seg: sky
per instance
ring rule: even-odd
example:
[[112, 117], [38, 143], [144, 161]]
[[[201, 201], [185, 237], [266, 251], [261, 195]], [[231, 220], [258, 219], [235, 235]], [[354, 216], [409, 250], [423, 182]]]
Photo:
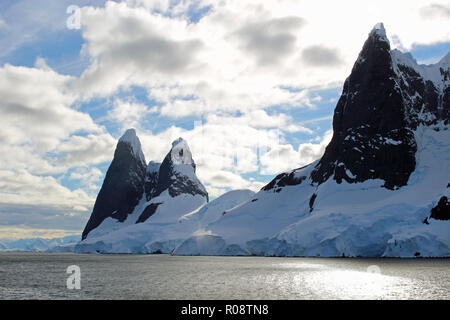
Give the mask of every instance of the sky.
[[197, 166], [197, 174], [212, 199], [230, 190], [248, 188], [256, 192], [278, 173], [305, 165], [319, 158], [332, 136], [332, 115], [345, 81], [370, 31], [376, 23], [383, 22], [392, 48], [411, 52], [419, 63], [430, 64], [438, 62], [450, 49], [450, 3], [446, 1], [356, 1], [266, 0], [262, 1], [232, 0], [130, 0], [123, 1], [28, 0], [2, 0], [0, 7], [0, 238], [55, 237], [80, 233], [87, 222], [119, 137], [129, 128], [136, 128], [147, 161], [161, 161], [170, 149], [172, 141], [182, 136], [188, 142]]

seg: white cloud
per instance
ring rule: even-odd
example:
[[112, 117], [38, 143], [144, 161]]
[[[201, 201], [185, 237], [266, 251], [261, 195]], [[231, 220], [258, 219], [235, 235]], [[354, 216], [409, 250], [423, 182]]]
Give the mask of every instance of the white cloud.
[[38, 176], [32, 175], [25, 170], [0, 170], [0, 224], [4, 226], [21, 225], [25, 220], [28, 227], [41, 228], [50, 227], [56, 229], [65, 229], [80, 230], [88, 217], [94, 199], [86, 194], [86, 192], [80, 189], [72, 191], [64, 187], [54, 178], [50, 176]]
[[[194, 126], [193, 130], [185, 130], [174, 126], [157, 134], [143, 131], [137, 131], [147, 160], [161, 161], [170, 149], [170, 142], [181, 136], [188, 141], [190, 147], [197, 165], [197, 174], [199, 178], [206, 186], [208, 191], [213, 195], [217, 195], [225, 190], [247, 188], [257, 191], [268, 181], [251, 180], [243, 178], [242, 174], [254, 174], [271, 175], [298, 167], [318, 159], [322, 154], [331, 137], [331, 130], [316, 143], [306, 143], [300, 144], [297, 150], [284, 141], [283, 130], [290, 129], [292, 119], [283, 114], [271, 116], [257, 112], [255, 119], [268, 118], [265, 126], [255, 120], [252, 127], [252, 113], [240, 116], [223, 116], [211, 115], [200, 125]], [[313, 132], [304, 127], [305, 133], [309, 134]]]
[[110, 134], [102, 133], [97, 135], [91, 134], [84, 136], [73, 135], [68, 140], [62, 140], [58, 146], [54, 150], [59, 156], [51, 162], [58, 168], [62, 170], [66, 170], [69, 168], [94, 164], [98, 164], [109, 161], [112, 159], [115, 146], [117, 142]]
[[143, 103], [128, 101], [117, 99], [114, 103], [112, 108], [108, 111], [106, 119], [114, 122], [119, 124], [122, 132], [129, 128], [140, 128], [142, 124], [142, 120], [148, 115], [156, 113], [159, 109], [156, 107], [149, 107]]
[[41, 69], [11, 66], [7, 64], [0, 69], [0, 95], [2, 99], [0, 106], [0, 111], [2, 115], [0, 119], [0, 126], [9, 136], [11, 144], [22, 144], [31, 143], [41, 150], [48, 150], [56, 147], [61, 139], [68, 138], [70, 134], [81, 131], [90, 132], [100, 132], [101, 130], [92, 120], [89, 115], [75, 110], [70, 107], [75, 101], [76, 95], [68, 89], [68, 84], [73, 78], [60, 75], [49, 69]]
[[262, 157], [261, 161], [264, 174], [273, 174], [299, 167], [306, 165], [320, 158], [323, 154], [327, 145], [331, 141], [332, 135], [332, 130], [328, 130], [324, 136], [313, 140], [318, 140], [318, 143], [313, 143], [311, 142], [299, 144], [297, 151], [290, 144], [286, 145], [280, 145], [273, 149]]
[[89, 169], [85, 168], [79, 168], [75, 171], [70, 174], [69, 179], [72, 180], [77, 180], [81, 182], [89, 191], [98, 191], [99, 187], [98, 183], [101, 183], [101, 178], [103, 177], [103, 173], [97, 168], [94, 167]]
[[51, 238], [61, 238], [67, 236], [80, 234], [78, 230], [74, 231], [70, 230], [50, 228], [31, 228], [25, 225], [18, 225], [16, 226], [0, 226], [1, 239], [15, 240], [27, 238], [37, 238], [37, 237], [50, 239]]
[[[82, 33], [86, 41], [84, 52], [90, 56], [93, 63], [79, 81], [79, 89], [88, 96], [93, 94], [107, 95], [119, 88], [134, 84], [148, 88], [150, 97], [162, 103], [161, 114], [176, 118], [192, 115], [203, 115], [219, 111], [243, 111], [265, 108], [272, 105], [309, 106], [308, 96], [304, 91], [296, 92], [279, 89], [284, 86], [302, 88], [339, 86], [348, 74], [369, 32], [375, 23], [383, 21], [392, 39], [401, 39], [402, 46], [409, 48], [416, 44], [429, 44], [450, 39], [445, 19], [425, 19], [422, 13], [428, 2], [418, 0], [409, 1], [406, 7], [403, 3], [384, 0], [372, 4], [354, 0], [345, 2], [281, 1], [272, 0], [256, 3], [250, 1], [232, 0], [223, 2], [201, 1], [198, 6], [211, 5], [211, 10], [197, 23], [188, 23], [186, 12], [196, 1], [183, 1], [174, 5], [168, 1], [154, 1], [136, 0], [123, 3], [108, 2], [104, 8], [84, 8]], [[436, 1], [431, 8], [443, 6], [445, 1]], [[398, 12], [403, 12], [403, 18], [399, 19]], [[193, 99], [179, 99], [190, 95]]]
[[[70, 168], [83, 167], [111, 160], [115, 140], [103, 128], [95, 123], [89, 115], [73, 108], [78, 96], [69, 88], [74, 78], [58, 74], [46, 65], [45, 60], [38, 58], [34, 68], [12, 66], [7, 64], [0, 68], [0, 94], [2, 98], [0, 105], [0, 169], [0, 220], [2, 225], [23, 225], [25, 220], [28, 227], [43, 228], [50, 226], [54, 228], [81, 229], [85, 223], [95, 198], [81, 189], [70, 190], [62, 185], [60, 180], [55, 178], [52, 174], [65, 174]], [[93, 187], [92, 182], [86, 189]]]

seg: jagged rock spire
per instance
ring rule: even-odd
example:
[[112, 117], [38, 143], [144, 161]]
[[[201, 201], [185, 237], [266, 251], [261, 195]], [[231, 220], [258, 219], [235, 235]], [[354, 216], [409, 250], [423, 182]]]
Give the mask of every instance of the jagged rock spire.
[[379, 23], [371, 31], [355, 64], [350, 75], [345, 82], [342, 94], [335, 109], [333, 121], [333, 127], [334, 135], [322, 158], [316, 166], [311, 175], [313, 181], [319, 184], [323, 183], [331, 177], [339, 183], [343, 180], [350, 182], [360, 182], [370, 179], [381, 179], [385, 181], [385, 187], [391, 189], [400, 187], [406, 184], [411, 173], [415, 167], [415, 153], [417, 149], [413, 133], [405, 116], [406, 106], [400, 89], [398, 85], [398, 77], [393, 68], [390, 46], [383, 24]]
[[108, 169], [102, 186], [98, 195], [90, 218], [82, 234], [82, 239], [85, 239], [89, 232], [99, 226], [106, 218], [110, 217], [120, 221], [124, 221], [137, 205], [143, 194], [146, 169], [145, 159], [141, 149], [141, 145], [134, 129], [128, 129], [119, 140], [117, 144], [113, 159]]
[[189, 147], [186, 141], [181, 138], [177, 138], [172, 144], [172, 148], [171, 149], [164, 159], [160, 167], [159, 173], [158, 186], [155, 194], [158, 195], [168, 188], [170, 196], [174, 197], [182, 193], [186, 193], [192, 195], [199, 194], [208, 199], [208, 194], [205, 188], [196, 176], [196, 166]]

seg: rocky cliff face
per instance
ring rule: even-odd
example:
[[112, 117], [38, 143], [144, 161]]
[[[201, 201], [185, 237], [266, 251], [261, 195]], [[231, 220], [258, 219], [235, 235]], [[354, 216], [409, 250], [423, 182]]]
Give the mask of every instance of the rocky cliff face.
[[181, 138], [179, 138], [172, 143], [172, 148], [163, 161], [159, 170], [159, 182], [155, 194], [156, 196], [168, 188], [169, 194], [173, 197], [184, 193], [193, 195], [198, 194], [208, 198], [208, 195], [204, 187], [195, 175], [196, 166], [187, 142]]
[[[172, 143], [172, 148], [166, 156], [161, 164], [157, 163], [150, 163], [147, 171], [146, 186], [146, 196], [149, 203], [139, 217], [136, 223], [140, 223], [144, 222], [157, 212], [158, 207], [171, 199], [160, 199], [161, 194], [167, 190], [170, 197], [173, 198], [184, 194], [188, 194], [194, 196], [199, 195], [205, 198], [207, 203], [209, 198], [206, 190], [195, 174], [196, 166], [187, 142], [180, 137]], [[149, 200], [156, 199], [153, 201]]]
[[415, 169], [415, 155], [417, 147], [413, 132], [419, 124], [431, 124], [443, 119], [439, 104], [443, 94], [437, 83], [423, 77], [416, 69], [417, 64], [409, 54], [403, 54], [396, 50], [392, 52], [382, 24], [378, 24], [371, 32], [349, 76], [345, 82], [342, 95], [335, 109], [333, 123], [334, 135], [323, 156], [311, 174], [313, 181], [320, 184], [331, 177], [339, 183], [344, 180], [350, 183], [365, 181], [369, 179], [381, 179], [385, 181], [384, 186], [389, 189], [399, 188], [407, 184], [410, 175]]
[[[384, 187], [391, 190], [405, 186], [416, 165], [417, 144], [413, 133], [419, 125], [431, 126], [441, 122], [448, 124], [450, 120], [450, 53], [435, 65], [419, 65], [410, 54], [391, 49], [383, 24], [377, 24], [370, 33], [354, 66], [350, 75], [345, 81], [342, 94], [334, 111], [333, 124], [333, 137], [324, 154], [311, 173], [311, 179], [314, 184], [320, 185], [331, 178], [340, 183], [344, 180], [349, 183], [363, 182], [372, 179], [380, 179], [384, 181]], [[293, 172], [282, 174], [263, 189], [270, 189], [276, 185], [293, 185], [301, 183], [304, 179], [294, 178]]]
[[145, 190], [146, 200], [148, 201], [152, 199], [156, 194], [159, 178], [159, 172], [161, 164], [153, 161], [150, 161], [150, 162], [147, 167], [145, 182]]
[[[184, 194], [199, 195], [208, 201], [208, 193], [195, 174], [196, 166], [187, 142], [181, 138], [174, 141], [171, 149], [162, 163], [151, 161], [146, 165], [140, 142], [134, 129], [129, 129], [118, 141], [113, 160], [107, 172], [101, 189], [98, 195], [90, 218], [82, 234], [83, 241], [91, 231], [97, 228], [108, 218], [120, 223], [124, 222], [131, 223], [127, 220], [130, 215], [139, 217], [132, 223], [141, 223], [146, 221], [156, 212], [161, 204], [170, 205], [171, 199]], [[163, 199], [159, 196], [167, 190], [169, 196]], [[177, 201], [177, 206], [183, 205], [183, 201]], [[186, 207], [191, 207], [192, 203], [186, 203]]]
[[103, 184], [98, 195], [90, 218], [82, 234], [82, 239], [86, 238], [90, 231], [99, 226], [106, 218], [110, 217], [121, 222], [125, 221], [127, 217], [135, 208], [142, 196], [144, 188], [146, 167], [145, 159], [141, 149], [141, 145], [134, 129], [129, 129], [119, 140], [111, 164], [107, 171]]

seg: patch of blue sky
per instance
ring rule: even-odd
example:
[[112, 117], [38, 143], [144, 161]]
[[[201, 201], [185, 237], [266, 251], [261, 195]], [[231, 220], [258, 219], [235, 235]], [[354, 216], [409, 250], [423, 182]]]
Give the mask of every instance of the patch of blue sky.
[[425, 64], [433, 64], [439, 62], [450, 50], [450, 42], [442, 42], [431, 45], [417, 45], [412, 47], [411, 53], [418, 63]]
[[[292, 132], [282, 131], [286, 142], [292, 144], [296, 149], [300, 143], [310, 142], [318, 137], [322, 137], [326, 131], [330, 130], [332, 126], [332, 118], [335, 107], [342, 91], [342, 86], [337, 86], [339, 87], [321, 90], [313, 90], [310, 95], [313, 99], [311, 102], [312, 106], [293, 107], [283, 106], [274, 106], [268, 109], [268, 113], [269, 115], [275, 112], [285, 113], [292, 117], [293, 123], [304, 127], [311, 130], [314, 133], [310, 134], [305, 132]], [[297, 89], [289, 89], [293, 91]]]
[[[187, 18], [190, 23], [195, 23], [199, 22], [202, 18], [210, 12], [212, 8], [210, 5], [206, 6], [201, 6], [201, 1], [193, 1], [189, 6], [184, 14]], [[158, 9], [153, 10], [153, 13], [161, 14], [161, 15], [173, 18], [177, 16], [177, 14], [173, 14], [173, 9], [178, 5], [184, 1], [182, 0], [172, 0], [170, 2], [168, 10], [164, 12]]]
[[45, 59], [47, 65], [60, 74], [76, 76], [77, 78], [86, 69], [89, 64], [89, 59], [80, 55], [80, 51], [83, 43], [82, 35], [79, 31], [64, 29], [59, 31], [39, 38], [39, 40], [27, 43], [0, 59], [2, 64], [6, 63], [19, 66], [33, 67], [38, 57]]
[[93, 183], [99, 188], [90, 190], [86, 187], [86, 181], [82, 180], [74, 179], [70, 178], [72, 173], [76, 173], [79, 168], [72, 168], [63, 174], [53, 175], [53, 177], [59, 180], [62, 186], [67, 188], [72, 191], [78, 189], [82, 189], [86, 191], [89, 195], [94, 196], [97, 194], [106, 174], [108, 168], [112, 160], [111, 156], [111, 160], [100, 164], [95, 165], [91, 165], [83, 169], [88, 171], [94, 168], [99, 169], [102, 173], [102, 175], [98, 181]]
[[65, 74], [79, 75], [86, 65], [87, 60], [79, 56], [82, 40], [80, 30], [72, 30], [67, 28], [66, 22], [70, 15], [66, 11], [70, 5], [82, 6], [87, 5], [102, 5], [106, 0], [49, 0], [44, 2], [32, 1], [23, 1], [2, 0], [0, 6], [0, 18], [3, 22], [3, 26], [0, 30], [0, 66], [6, 63], [31, 67], [38, 56], [47, 60], [48, 65], [55, 68], [58, 72]]
[[201, 7], [199, 6], [199, 2], [195, 2], [194, 4], [190, 5], [188, 9], [187, 14], [191, 23], [195, 23], [199, 22], [202, 18], [210, 12], [212, 8], [210, 5]]

